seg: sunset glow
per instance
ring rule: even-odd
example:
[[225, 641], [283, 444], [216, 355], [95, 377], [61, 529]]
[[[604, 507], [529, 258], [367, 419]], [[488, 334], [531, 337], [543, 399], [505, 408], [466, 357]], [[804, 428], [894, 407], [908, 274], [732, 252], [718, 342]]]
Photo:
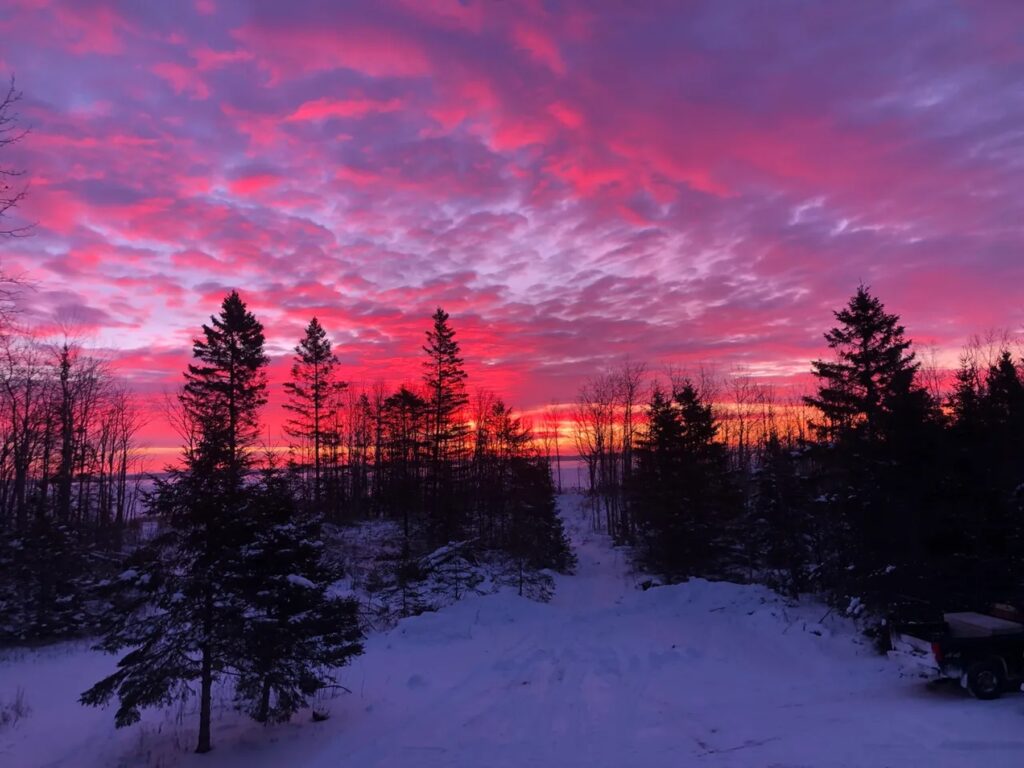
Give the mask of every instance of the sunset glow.
[[[400, 0], [367, 4], [199, 0], [189, 3], [7, 1], [0, 12], [0, 72], [14, 74], [25, 97], [19, 113], [31, 132], [8, 155], [32, 185], [17, 216], [36, 225], [31, 236], [2, 242], [2, 268], [38, 285], [25, 295], [25, 321], [44, 335], [70, 333], [109, 356], [148, 400], [154, 415], [144, 437], [153, 452], [177, 442], [158, 410], [189, 360], [191, 339], [229, 289], [237, 288], [267, 328], [275, 386], [286, 377], [290, 350], [314, 313], [329, 330], [352, 382], [418, 380], [422, 336], [437, 305], [451, 313], [474, 387], [491, 387], [524, 411], [571, 399], [582, 377], [628, 356], [658, 366], [706, 363], [784, 383], [806, 372], [836, 308], [862, 280], [902, 316], [910, 335], [950, 363], [969, 334], [1021, 324], [1023, 166], [1020, 161], [1024, 6], [1014, 3], [693, 3], [480, 2]], [[274, 392], [268, 441], [277, 440], [279, 391]]]

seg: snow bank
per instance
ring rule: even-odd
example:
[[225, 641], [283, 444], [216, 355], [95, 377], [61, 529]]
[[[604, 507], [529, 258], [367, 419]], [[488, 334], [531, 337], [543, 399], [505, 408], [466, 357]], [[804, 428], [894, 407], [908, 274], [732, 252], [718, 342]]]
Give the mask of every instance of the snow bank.
[[297, 574], [290, 574], [286, 577], [288, 582], [294, 585], [308, 589], [318, 589], [312, 581], [307, 578]]

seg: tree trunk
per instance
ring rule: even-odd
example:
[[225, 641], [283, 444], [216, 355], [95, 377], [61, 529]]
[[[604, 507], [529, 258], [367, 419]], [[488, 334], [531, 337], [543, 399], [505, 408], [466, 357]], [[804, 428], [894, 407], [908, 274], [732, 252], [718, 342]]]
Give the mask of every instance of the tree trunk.
[[262, 685], [260, 705], [256, 718], [257, 722], [265, 724], [269, 720], [270, 697], [271, 691], [270, 678], [265, 678]]
[[212, 622], [212, 596], [208, 594], [206, 600], [204, 623], [205, 638], [202, 647], [201, 676], [200, 711], [200, 719], [198, 741], [196, 749], [196, 753], [202, 754], [211, 751], [211, 736], [210, 732], [211, 724], [212, 672], [212, 650], [211, 646]]

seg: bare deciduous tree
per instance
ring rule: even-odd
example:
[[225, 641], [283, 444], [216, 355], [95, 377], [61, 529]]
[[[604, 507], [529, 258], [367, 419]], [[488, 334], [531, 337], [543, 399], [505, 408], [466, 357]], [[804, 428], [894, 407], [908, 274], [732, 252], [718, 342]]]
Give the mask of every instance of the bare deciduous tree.
[[[2, 223], [6, 217], [24, 198], [27, 192], [27, 186], [20, 181], [24, 171], [0, 165], [0, 236], [15, 236], [27, 233], [29, 225], [13, 226]], [[5, 93], [0, 98], [0, 150], [8, 147], [23, 139], [28, 133], [28, 129], [20, 126], [17, 106], [22, 97], [12, 75]]]

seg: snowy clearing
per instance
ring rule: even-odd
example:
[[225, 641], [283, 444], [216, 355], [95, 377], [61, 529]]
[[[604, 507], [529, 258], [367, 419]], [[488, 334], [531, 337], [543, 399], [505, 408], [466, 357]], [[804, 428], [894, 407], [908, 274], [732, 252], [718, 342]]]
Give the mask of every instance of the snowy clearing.
[[534, 603], [509, 593], [470, 598], [439, 612], [404, 620], [394, 631], [369, 637], [365, 653], [342, 677], [353, 693], [330, 701], [331, 719], [312, 724], [306, 711], [289, 724], [264, 728], [233, 712], [227, 701], [215, 718], [212, 754], [191, 755], [195, 733], [194, 701], [182, 711], [148, 712], [141, 724], [115, 732], [112, 711], [82, 708], [76, 696], [114, 666], [114, 660], [78, 643], [7, 653], [0, 662], [0, 709], [21, 691], [30, 712], [12, 724], [0, 725], [0, 765], [21, 768], [40, 766], [281, 766], [559, 766], [787, 766], [1019, 766], [1024, 764], [1024, 696], [1012, 695], [993, 702], [976, 702], [956, 687], [934, 688], [873, 652], [845, 619], [818, 624], [826, 610], [816, 603], [793, 607], [765, 588], [704, 581], [640, 591], [621, 551], [613, 550], [605, 537], [589, 533], [588, 517], [578, 509], [578, 497], [565, 496], [562, 509], [580, 560], [577, 576], [557, 578], [557, 594], [550, 604]]

